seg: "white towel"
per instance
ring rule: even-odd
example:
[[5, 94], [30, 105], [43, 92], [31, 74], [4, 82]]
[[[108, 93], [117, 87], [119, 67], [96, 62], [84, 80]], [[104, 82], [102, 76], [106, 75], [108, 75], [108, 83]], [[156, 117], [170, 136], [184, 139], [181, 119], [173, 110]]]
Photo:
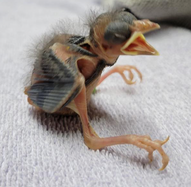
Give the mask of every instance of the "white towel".
[[0, 104], [0, 187], [59, 187], [63, 186], [72, 187], [82, 187], [91, 186], [108, 187], [145, 186], [149, 187], [156, 186], [160, 187], [169, 186], [191, 186], [191, 73], [190, 61], [191, 57], [191, 34], [189, 30], [182, 28], [163, 24], [161, 30], [155, 31], [146, 36], [149, 42], [160, 52], [160, 56], [140, 56], [132, 57], [124, 56], [119, 58], [117, 64], [133, 64], [143, 73], [143, 81], [131, 86], [125, 84], [121, 77], [117, 74], [112, 75], [99, 86], [96, 94], [92, 96], [89, 108], [90, 123], [99, 135], [103, 137], [131, 134], [150, 135], [152, 139], [164, 139], [170, 134], [170, 141], [163, 146], [170, 159], [169, 166], [162, 172], [157, 171], [161, 165], [161, 156], [155, 150], [153, 162], [149, 163], [147, 152], [130, 145], [120, 145], [106, 148], [100, 151], [89, 150], [84, 144], [82, 135], [80, 131], [80, 121], [78, 117], [55, 116], [36, 112], [27, 102], [26, 97], [23, 93], [24, 88], [23, 84], [28, 68], [29, 61], [25, 56], [27, 52], [26, 46], [30, 45], [36, 38], [40, 36], [59, 20], [68, 17], [75, 20], [79, 15], [83, 18], [90, 7], [98, 7], [97, 1], [83, 0], [83, 4], [73, 0], [68, 1], [64, 0], [40, 0], [27, 1], [1, 0], [0, 5]]

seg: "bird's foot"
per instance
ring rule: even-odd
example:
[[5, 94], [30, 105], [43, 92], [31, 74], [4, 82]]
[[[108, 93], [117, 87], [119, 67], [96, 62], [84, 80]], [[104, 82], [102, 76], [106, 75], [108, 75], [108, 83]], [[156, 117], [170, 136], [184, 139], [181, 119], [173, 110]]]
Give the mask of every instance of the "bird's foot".
[[164, 144], [169, 140], [169, 137], [167, 137], [164, 141], [158, 140], [151, 140], [150, 136], [146, 136], [130, 135], [132, 136], [131, 138], [131, 142], [130, 140], [131, 144], [132, 144], [140, 148], [145, 149], [148, 153], [148, 157], [151, 162], [153, 158], [153, 152], [156, 150], [160, 153], [162, 157], [162, 161], [163, 165], [159, 170], [161, 171], [165, 169], [165, 168], [168, 164], [169, 160], [169, 158], [165, 152], [163, 151], [162, 146]]
[[[140, 71], [134, 66], [128, 65], [120, 65], [113, 67], [115, 68], [115, 72], [118, 72], [122, 77], [126, 83], [127, 84], [131, 84], [129, 85], [134, 84], [136, 83], [136, 81], [133, 81], [134, 75], [132, 71], [133, 70], [137, 73], [139, 78], [140, 78], [141, 81], [142, 79], [142, 75]], [[126, 71], [128, 71], [129, 75], [128, 76], [130, 77], [126, 78], [128, 77], [123, 73]]]
[[166, 143], [169, 139], [169, 137], [167, 137], [164, 141], [158, 140], [151, 140], [150, 136], [131, 135], [118, 136], [116, 137], [100, 138], [96, 136], [90, 134], [84, 133], [84, 141], [86, 145], [87, 146], [91, 149], [95, 150], [103, 148], [107, 146], [115, 145], [120, 144], [131, 144], [136, 146], [142, 149], [145, 149], [148, 153], [148, 158], [149, 158], [151, 162], [153, 158], [153, 153], [156, 149], [159, 152], [162, 158], [162, 166], [159, 170], [161, 171], [165, 169], [168, 164], [169, 160], [169, 158], [162, 148], [162, 145]]
[[[140, 71], [134, 66], [128, 65], [118, 65], [114, 67], [101, 77], [98, 83], [98, 85], [102, 83], [107, 77], [114, 73], [119, 73], [122, 77], [126, 83], [127, 84], [132, 85], [130, 84], [135, 84], [136, 82], [137, 81], [133, 81], [134, 75], [132, 71], [132, 70], [137, 73], [139, 78], [140, 78], [141, 81], [142, 79], [142, 75]], [[128, 71], [129, 75], [128, 73], [128, 79], [127, 76], [123, 73], [126, 71]]]

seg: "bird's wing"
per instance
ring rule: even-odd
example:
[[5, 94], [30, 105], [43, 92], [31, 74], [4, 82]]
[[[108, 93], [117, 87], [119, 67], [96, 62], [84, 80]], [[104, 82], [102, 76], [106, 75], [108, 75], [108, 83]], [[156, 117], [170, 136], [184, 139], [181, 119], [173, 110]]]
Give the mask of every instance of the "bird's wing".
[[[38, 59], [34, 66], [34, 69], [32, 77], [32, 85], [28, 88], [26, 93], [29, 97], [32, 103], [44, 111], [49, 113], [53, 113], [59, 109], [64, 105], [65, 106], [72, 101], [75, 96], [79, 93], [84, 83], [84, 78], [78, 69], [77, 64], [78, 56], [72, 55], [66, 50], [63, 46], [62, 48], [50, 48], [44, 51], [40, 59]], [[60, 56], [56, 53], [61, 49]]]

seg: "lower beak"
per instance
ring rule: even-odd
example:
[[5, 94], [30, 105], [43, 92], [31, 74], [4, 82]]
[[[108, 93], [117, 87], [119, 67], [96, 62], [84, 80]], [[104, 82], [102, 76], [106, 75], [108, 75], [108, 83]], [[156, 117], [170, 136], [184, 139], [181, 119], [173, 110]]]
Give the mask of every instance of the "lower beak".
[[158, 51], [153, 48], [146, 40], [142, 33], [143, 32], [135, 31], [130, 38], [123, 46], [121, 49], [122, 54], [129, 55], [159, 55]]

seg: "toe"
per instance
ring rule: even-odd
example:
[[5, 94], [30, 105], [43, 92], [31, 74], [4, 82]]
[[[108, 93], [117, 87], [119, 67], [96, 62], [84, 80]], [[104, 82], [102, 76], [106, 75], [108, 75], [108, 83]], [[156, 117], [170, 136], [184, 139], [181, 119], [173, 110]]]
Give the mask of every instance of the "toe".
[[160, 171], [164, 170], [168, 164], [169, 160], [169, 157], [165, 154], [163, 157], [162, 164], [163, 162], [163, 166], [158, 170]]
[[168, 141], [170, 137], [169, 135], [165, 140], [161, 141], [162, 140], [157, 140], [153, 141], [156, 142], [160, 144], [160, 145], [164, 145], [167, 141], [168, 143]]

